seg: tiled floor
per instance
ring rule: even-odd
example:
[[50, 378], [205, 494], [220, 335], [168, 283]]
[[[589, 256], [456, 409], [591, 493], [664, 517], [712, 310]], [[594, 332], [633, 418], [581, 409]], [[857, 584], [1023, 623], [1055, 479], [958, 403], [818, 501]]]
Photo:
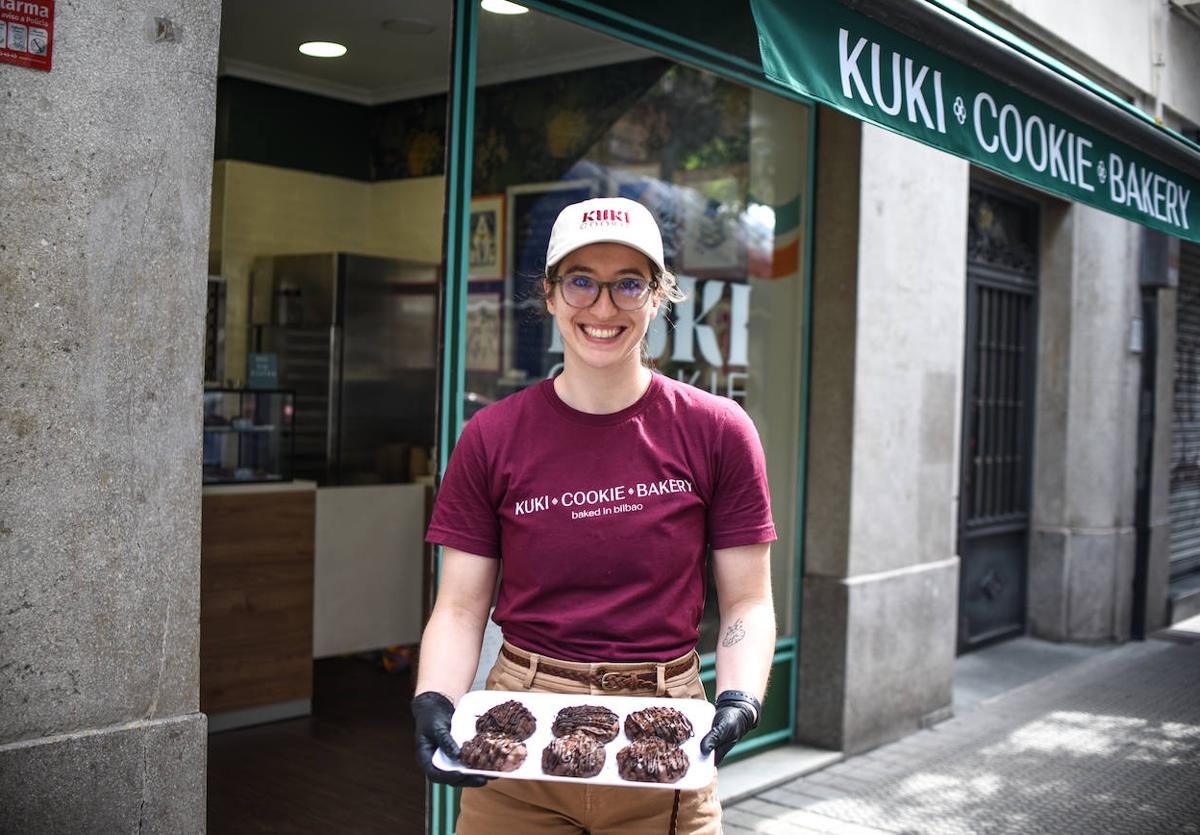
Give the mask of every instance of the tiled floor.
[[1200, 642], [1151, 640], [1096, 654], [997, 696], [980, 699], [953, 719], [885, 747], [758, 794], [726, 807], [726, 832], [845, 835], [965, 835], [987, 833], [1200, 833], [1200, 681]]

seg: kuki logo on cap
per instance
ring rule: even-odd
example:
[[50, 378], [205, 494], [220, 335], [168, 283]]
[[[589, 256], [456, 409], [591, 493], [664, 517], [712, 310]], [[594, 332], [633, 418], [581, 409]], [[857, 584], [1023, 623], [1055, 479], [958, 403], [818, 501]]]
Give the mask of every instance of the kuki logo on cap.
[[601, 210], [592, 210], [583, 212], [581, 220], [581, 228], [585, 228], [587, 224], [596, 223], [603, 223], [607, 224], [622, 223], [627, 225], [631, 223], [630, 217], [628, 211], [621, 211], [609, 209], [603, 209]]

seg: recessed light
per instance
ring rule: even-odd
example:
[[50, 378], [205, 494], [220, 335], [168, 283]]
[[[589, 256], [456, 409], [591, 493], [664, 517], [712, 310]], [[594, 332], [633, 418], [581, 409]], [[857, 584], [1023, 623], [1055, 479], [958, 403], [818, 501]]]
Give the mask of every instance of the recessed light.
[[344, 45], [332, 42], [316, 41], [302, 43], [298, 48], [300, 52], [310, 57], [325, 58], [335, 58], [340, 57], [346, 54], [347, 49]]
[[526, 7], [506, 0], [481, 0], [480, 6], [484, 10], [493, 13], [503, 15], [517, 15], [526, 13], [530, 10]]

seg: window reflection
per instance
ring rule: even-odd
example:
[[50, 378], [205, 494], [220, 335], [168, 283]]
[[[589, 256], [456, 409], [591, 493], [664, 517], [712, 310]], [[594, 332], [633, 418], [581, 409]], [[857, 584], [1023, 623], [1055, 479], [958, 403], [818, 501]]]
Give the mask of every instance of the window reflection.
[[[739, 402], [754, 418], [767, 452], [775, 518], [781, 539], [773, 548], [774, 580], [781, 635], [791, 634], [796, 562], [796, 487], [799, 477], [803, 299], [802, 262], [809, 112], [796, 104], [534, 13], [503, 22], [487, 21], [481, 37], [475, 135], [468, 299], [467, 414], [560, 371], [563, 353], [562, 339], [546, 316], [538, 285], [551, 226], [563, 206], [597, 196], [624, 196], [648, 206], [663, 230], [666, 261], [689, 297], [661, 310], [648, 332], [647, 361], [660, 372]], [[511, 54], [516, 45], [557, 65], [554, 72], [538, 72], [537, 61], [517, 65]], [[715, 605], [711, 599], [702, 630], [701, 650], [715, 648]], [[574, 44], [575, 65], [563, 66], [559, 43]]]

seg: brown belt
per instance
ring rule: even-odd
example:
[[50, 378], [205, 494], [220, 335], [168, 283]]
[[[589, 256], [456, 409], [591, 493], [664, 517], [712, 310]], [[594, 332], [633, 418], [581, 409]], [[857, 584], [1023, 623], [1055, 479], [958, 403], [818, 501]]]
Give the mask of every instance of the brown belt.
[[[611, 670], [607, 671], [602, 668], [593, 670], [573, 669], [559, 666], [538, 657], [537, 672], [571, 680], [590, 686], [598, 687], [603, 690], [647, 689], [652, 691], [657, 690], [658, 679], [656, 670], [637, 672], [630, 670]], [[665, 668], [663, 677], [668, 679], [687, 672], [693, 668], [695, 660], [694, 655]], [[514, 651], [507, 646], [502, 646], [501, 655], [518, 666], [529, 668], [531, 659]]]

